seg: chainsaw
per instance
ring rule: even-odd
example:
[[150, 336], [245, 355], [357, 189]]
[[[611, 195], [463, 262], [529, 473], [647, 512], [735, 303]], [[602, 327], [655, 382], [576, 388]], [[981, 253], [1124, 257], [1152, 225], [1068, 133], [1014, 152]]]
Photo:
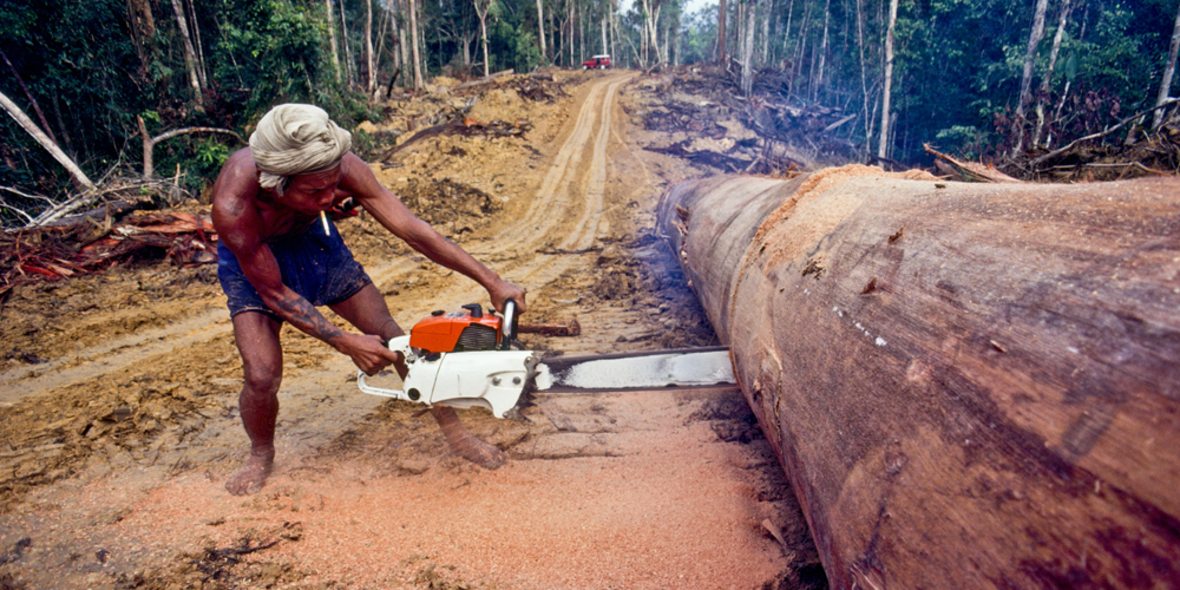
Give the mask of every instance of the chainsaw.
[[736, 383], [728, 348], [724, 346], [579, 356], [565, 356], [520, 349], [516, 340], [518, 321], [515, 302], [508, 300], [503, 316], [490, 309], [486, 314], [479, 304], [468, 304], [453, 312], [436, 311], [413, 326], [408, 334], [391, 339], [387, 345], [393, 351], [402, 353], [408, 372], [398, 390], [369, 385], [365, 372], [358, 372], [358, 387], [365, 393], [430, 405], [438, 404], [460, 408], [484, 407], [498, 418], [525, 419], [519, 411], [531, 405], [536, 394], [648, 390], [666, 387], [702, 387]]

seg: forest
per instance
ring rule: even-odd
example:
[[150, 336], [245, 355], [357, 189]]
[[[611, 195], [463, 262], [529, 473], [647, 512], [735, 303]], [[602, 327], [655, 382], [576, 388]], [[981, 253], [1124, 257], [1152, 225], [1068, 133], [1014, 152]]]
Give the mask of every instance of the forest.
[[[861, 161], [899, 166], [929, 166], [928, 146], [962, 159], [1012, 167], [1076, 146], [1110, 150], [1144, 145], [1154, 155], [1150, 165], [1134, 164], [1152, 173], [1173, 173], [1180, 159], [1173, 139], [1180, 135], [1171, 91], [1180, 37], [1180, 1], [1165, 0], [721, 0], [690, 11], [686, 0], [361, 0], [11, 0], [0, 5], [0, 102], [7, 113], [0, 136], [0, 217], [5, 227], [29, 226], [70, 196], [119, 179], [137, 178], [149, 192], [153, 178], [164, 177], [185, 195], [198, 194], [269, 106], [284, 102], [311, 102], [322, 106], [344, 126], [381, 118], [381, 101], [426, 91], [433, 76], [467, 80], [508, 70], [524, 74], [551, 67], [577, 68], [593, 54], [611, 53], [615, 66], [653, 72], [708, 64], [731, 85], [736, 100], [755, 101], [755, 86], [796, 107], [838, 109], [846, 122], [834, 131], [854, 146]], [[359, 150], [378, 140], [357, 132]]]

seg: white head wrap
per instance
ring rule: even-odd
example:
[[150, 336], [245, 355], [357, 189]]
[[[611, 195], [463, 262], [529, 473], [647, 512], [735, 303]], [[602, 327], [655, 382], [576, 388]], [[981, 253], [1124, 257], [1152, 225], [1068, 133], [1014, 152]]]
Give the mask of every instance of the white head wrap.
[[261, 172], [260, 182], [263, 188], [282, 190], [283, 177], [321, 172], [335, 167], [351, 148], [351, 134], [331, 121], [325, 111], [313, 105], [297, 104], [282, 104], [271, 109], [259, 122], [249, 141], [254, 161]]

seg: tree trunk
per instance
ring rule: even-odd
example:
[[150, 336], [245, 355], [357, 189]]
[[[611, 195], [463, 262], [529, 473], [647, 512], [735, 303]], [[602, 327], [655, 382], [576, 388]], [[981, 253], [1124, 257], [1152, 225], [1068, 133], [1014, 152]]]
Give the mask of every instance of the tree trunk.
[[64, 153], [22, 110], [4, 94], [0, 92], [0, 104], [13, 119], [58, 161], [66, 170], [69, 174], [75, 187], [79, 189], [94, 189], [94, 184], [69, 156]]
[[792, 78], [797, 77], [802, 73], [803, 59], [806, 54], [807, 40], [812, 10], [813, 6], [811, 2], [804, 2], [805, 6], [803, 17], [796, 40], [795, 59], [795, 65]]
[[[1157, 97], [1156, 106], [1160, 105], [1169, 98], [1170, 91], [1180, 49], [1180, 8], [1178, 8], [1167, 62]], [[1157, 109], [1154, 115], [1152, 129], [1158, 129], [1163, 121], [1164, 109]]]
[[[857, 26], [857, 41], [860, 63], [860, 70], [862, 86], [863, 112], [862, 118], [864, 122], [865, 130], [865, 142], [866, 146], [871, 145], [872, 135], [873, 131], [872, 126], [872, 119], [870, 115], [870, 101], [867, 80], [867, 62], [865, 56], [864, 30], [864, 17], [862, 7], [862, 0], [855, 0], [856, 4]], [[865, 150], [866, 154], [870, 148], [866, 147]]]
[[541, 55], [543, 61], [548, 61], [548, 56], [546, 42], [546, 36], [545, 32], [542, 0], [536, 0], [536, 3], [538, 19], [539, 38]]
[[365, 46], [367, 75], [366, 92], [370, 100], [374, 97], [376, 88], [376, 58], [373, 47], [372, 38], [372, 0], [366, 0]]
[[152, 57], [149, 48], [154, 47], [155, 27], [154, 17], [150, 0], [128, 0], [128, 18], [131, 35], [140, 63], [142, 71], [145, 76], [152, 62]]
[[1171, 588], [1180, 577], [1180, 338], [1180, 297], [1174, 278], [1180, 246], [1180, 178], [1171, 177], [1109, 183], [988, 185], [908, 179], [859, 166], [790, 180], [721, 176], [674, 185], [661, 201], [657, 217], [720, 339], [729, 344], [738, 381], [802, 506], [831, 588]]
[[824, 83], [826, 60], [828, 51], [830, 18], [831, 14], [830, 7], [830, 0], [826, 0], [825, 4], [823, 32], [818, 58], [818, 69], [813, 86], [812, 99], [816, 100], [821, 89]]
[[483, 55], [483, 62], [484, 78], [490, 75], [488, 44], [486, 21], [491, 4], [494, 0], [474, 0], [474, 6], [480, 22], [480, 39]]
[[609, 15], [604, 14], [601, 23], [602, 51], [602, 53], [611, 54], [608, 43], [607, 33], [608, 29], [608, 21]]
[[186, 21], [185, 12], [181, 4], [181, 0], [171, 0], [174, 11], [178, 29], [183, 39], [185, 62], [188, 72], [190, 85], [192, 89], [195, 103], [199, 108], [202, 104], [202, 97], [203, 91], [197, 71], [197, 59]]
[[755, 6], [755, 0], [748, 0], [746, 7], [747, 16], [742, 49], [742, 65], [741, 84], [743, 95], [748, 98], [752, 95], [753, 73], [754, 34], [756, 13]]
[[424, 83], [421, 65], [421, 55], [419, 43], [418, 22], [418, 10], [416, 0], [409, 0], [410, 26], [410, 34], [413, 64], [414, 88], [416, 90], [421, 89]]
[[1071, 0], [1063, 0], [1057, 28], [1055, 32], [1046, 73], [1042, 82], [1038, 96], [1036, 109], [1037, 117], [1037, 124], [1033, 138], [1033, 148], [1040, 145], [1045, 119], [1045, 101], [1048, 97], [1051, 89], [1051, 82], [1068, 18], [1071, 7]]
[[327, 25], [330, 35], [330, 42], [333, 67], [336, 81], [339, 85], [341, 81], [341, 68], [337, 37], [332, 5], [334, 0], [325, 0], [327, 15]]
[[349, 85], [352, 86], [356, 84], [355, 71], [355, 67], [351, 52], [351, 48], [348, 39], [349, 35], [346, 20], [345, 7], [342, 0], [340, 0], [341, 28], [341, 38], [344, 62], [344, 73]]
[[1044, 35], [1044, 24], [1047, 0], [1037, 0], [1032, 28], [1025, 54], [1021, 87], [1016, 111], [1013, 119], [1012, 134], [1014, 143], [1010, 156], [1015, 157], [1023, 148], [1023, 141], [1025, 118], [1028, 106], [1031, 101], [1031, 83], [1037, 52], [1038, 46]]
[[764, 16], [762, 20], [762, 39], [760, 64], [764, 66], [769, 65], [771, 56], [770, 51], [771, 43], [770, 22], [775, 19], [774, 4], [774, 0], [766, 0], [766, 8]]
[[718, 23], [715, 55], [719, 63], [724, 67], [727, 63], [728, 56], [726, 50], [726, 22], [727, 0], [719, 0], [718, 9]]
[[198, 77], [202, 88], [208, 88], [208, 82], [206, 69], [206, 65], [203, 52], [203, 45], [201, 41], [199, 22], [196, 15], [194, 2], [190, 0], [187, 7], [196, 54]]
[[891, 107], [892, 75], [894, 55], [894, 37], [898, 6], [898, 0], [891, 0], [890, 4], [884, 54], [885, 67], [884, 67], [882, 99], [882, 117], [877, 155], [881, 158], [887, 158], [889, 149]]
[[646, 23], [648, 31], [649, 45], [655, 54], [653, 64], [664, 62], [664, 57], [661, 53], [658, 32], [658, 24], [661, 8], [662, 0], [642, 0], [646, 16]]

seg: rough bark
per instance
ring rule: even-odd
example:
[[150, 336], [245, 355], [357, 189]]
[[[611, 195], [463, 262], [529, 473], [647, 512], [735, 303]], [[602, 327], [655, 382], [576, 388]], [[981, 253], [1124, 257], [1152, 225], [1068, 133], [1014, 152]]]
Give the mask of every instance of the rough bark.
[[740, 385], [801, 501], [832, 588], [1119, 588], [1174, 587], [1180, 573], [1180, 339], [1180, 295], [1175, 276], [1180, 249], [1180, 177], [1072, 185], [974, 184], [908, 179], [859, 166], [784, 181], [757, 177], [717, 177], [677, 184], [660, 201], [659, 221], [721, 339], [730, 344]]

